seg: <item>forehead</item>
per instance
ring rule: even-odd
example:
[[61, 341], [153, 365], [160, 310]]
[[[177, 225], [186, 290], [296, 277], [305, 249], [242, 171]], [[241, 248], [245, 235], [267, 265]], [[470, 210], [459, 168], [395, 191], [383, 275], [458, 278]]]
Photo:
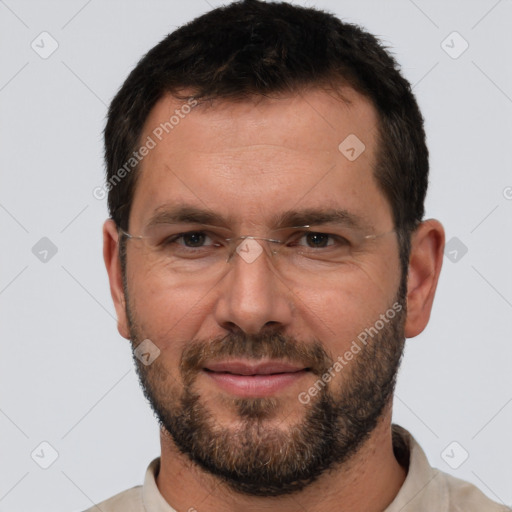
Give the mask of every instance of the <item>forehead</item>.
[[[377, 123], [377, 114], [371, 102], [351, 88], [345, 88], [338, 93], [317, 89], [306, 90], [294, 95], [277, 95], [269, 97], [255, 96], [243, 101], [216, 100], [200, 103], [188, 113], [189, 102], [167, 95], [160, 99], [150, 113], [145, 123], [143, 134], [149, 135], [156, 131], [158, 137], [159, 127], [163, 129], [161, 144], [161, 149], [166, 147], [176, 153], [180, 153], [180, 147], [172, 143], [194, 133], [194, 137], [187, 139], [187, 150], [209, 151], [217, 149], [220, 142], [233, 148], [258, 144], [274, 144], [276, 132], [281, 135], [279, 143], [293, 149], [320, 151], [330, 151], [337, 148], [344, 137], [352, 133], [357, 135], [369, 146], [373, 145]], [[162, 125], [171, 120], [171, 126], [167, 133]]]
[[155, 145], [140, 163], [132, 213], [147, 215], [166, 204], [178, 201], [236, 217], [240, 213], [274, 216], [279, 208], [289, 211], [298, 203], [310, 208], [316, 207], [337, 208], [342, 198], [344, 208], [356, 207], [366, 195], [372, 196], [375, 208], [387, 208], [384, 199], [378, 190], [373, 174], [378, 133], [376, 112], [370, 102], [351, 89], [342, 90], [343, 100], [337, 95], [320, 90], [311, 90], [291, 96], [251, 98], [246, 101], [216, 101], [199, 105], [167, 95], [157, 103], [146, 120], [141, 139], [143, 143], [151, 139]]

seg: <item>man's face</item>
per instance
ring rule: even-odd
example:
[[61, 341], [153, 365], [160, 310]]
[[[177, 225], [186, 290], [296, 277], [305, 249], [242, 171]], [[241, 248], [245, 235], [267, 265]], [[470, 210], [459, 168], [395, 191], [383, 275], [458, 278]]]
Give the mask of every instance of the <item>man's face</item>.
[[[404, 298], [399, 293], [401, 274], [390, 205], [378, 188], [373, 173], [377, 140], [377, 118], [373, 107], [354, 91], [346, 90], [350, 105], [321, 91], [310, 91], [293, 97], [195, 107], [159, 142], [153, 131], [185, 103], [168, 96], [155, 106], [146, 122], [142, 142], [150, 135], [157, 143], [142, 162], [130, 216], [129, 233], [150, 238], [126, 240], [125, 282], [126, 318], [121, 318], [121, 330], [129, 334], [135, 346], [147, 338], [160, 350], [160, 356], [147, 366], [136, 360], [142, 384], [160, 420], [179, 449], [204, 468], [224, 478], [234, 489], [252, 494], [275, 495], [299, 489], [335, 463], [345, 461], [367, 437], [388, 404], [402, 349]], [[297, 248], [272, 253], [275, 243], [246, 238], [241, 252], [234, 251], [221, 265], [213, 255], [212, 238], [201, 234], [200, 216], [207, 218], [212, 236], [232, 238], [246, 235], [274, 240], [298, 224], [312, 226], [300, 243], [329, 255], [339, 240], [314, 233], [355, 233], [358, 245], [345, 250], [344, 257], [308, 258]], [[197, 233], [156, 246], [154, 232]], [[388, 314], [398, 300], [402, 311]], [[352, 358], [344, 356], [358, 342]], [[330, 367], [331, 378], [321, 380]], [[356, 145], [354, 134], [365, 146]], [[181, 212], [179, 227], [173, 224]], [[320, 214], [332, 217], [323, 221]]]

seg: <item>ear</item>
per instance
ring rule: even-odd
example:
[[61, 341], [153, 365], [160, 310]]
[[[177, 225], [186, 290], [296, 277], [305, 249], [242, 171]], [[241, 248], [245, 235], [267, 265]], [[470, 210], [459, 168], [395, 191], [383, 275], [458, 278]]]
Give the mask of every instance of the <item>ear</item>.
[[103, 228], [103, 256], [110, 283], [110, 289], [117, 315], [118, 321], [118, 330], [121, 336], [127, 339], [130, 339], [126, 310], [126, 302], [123, 287], [121, 265], [119, 254], [119, 236], [117, 227], [115, 223], [111, 218], [105, 221]]
[[405, 337], [410, 338], [415, 337], [424, 330], [429, 320], [435, 293], [442, 265], [445, 240], [445, 235], [443, 227], [437, 220], [430, 219], [421, 223], [412, 235], [411, 242], [411, 250], [409, 262], [407, 294], [407, 316], [405, 326]]

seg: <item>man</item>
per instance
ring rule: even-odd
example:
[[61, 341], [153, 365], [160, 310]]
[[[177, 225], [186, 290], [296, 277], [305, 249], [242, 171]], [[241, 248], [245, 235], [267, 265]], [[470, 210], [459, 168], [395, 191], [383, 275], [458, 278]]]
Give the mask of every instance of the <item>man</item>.
[[420, 447], [406, 430], [391, 424], [393, 391], [406, 337], [416, 337], [427, 325], [442, 263], [444, 233], [439, 221], [423, 220], [429, 163], [422, 118], [407, 81], [399, 73], [395, 62], [373, 36], [324, 12], [289, 5], [248, 0], [211, 11], [169, 35], [140, 61], [112, 102], [105, 132], [110, 218], [104, 225], [104, 254], [121, 335], [132, 342], [139, 379], [161, 425], [161, 457], [150, 464], [144, 483], [89, 510], [130, 512], [274, 510], [285, 511], [505, 511], [474, 487], [430, 467]]

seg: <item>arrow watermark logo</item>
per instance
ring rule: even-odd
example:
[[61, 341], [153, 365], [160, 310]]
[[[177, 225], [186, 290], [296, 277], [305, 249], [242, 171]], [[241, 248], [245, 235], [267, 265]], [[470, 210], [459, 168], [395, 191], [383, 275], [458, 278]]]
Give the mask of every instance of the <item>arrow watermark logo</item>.
[[468, 253], [468, 248], [460, 239], [456, 237], [452, 237], [445, 245], [444, 254], [452, 263], [457, 263]]
[[52, 35], [45, 31], [42, 31], [31, 43], [31, 48], [43, 59], [47, 59], [58, 49], [59, 45], [57, 41]]
[[32, 252], [42, 263], [46, 263], [49, 261], [57, 254], [58, 250], [57, 246], [47, 237], [42, 237], [32, 248]]
[[32, 451], [31, 456], [35, 463], [43, 469], [47, 469], [59, 458], [59, 454], [55, 448], [47, 441], [43, 441]]
[[462, 35], [456, 31], [452, 31], [441, 43], [441, 48], [453, 59], [457, 59], [468, 49], [469, 45], [466, 39], [464, 39]]
[[441, 453], [441, 457], [449, 467], [453, 469], [457, 469], [469, 458], [469, 454], [461, 444], [456, 441], [452, 441]]
[[255, 261], [259, 257], [263, 251], [262, 247], [256, 240], [252, 239], [245, 239], [242, 243], [237, 246], [236, 251], [243, 260], [247, 263], [251, 263]]
[[159, 357], [161, 352], [159, 348], [149, 339], [145, 339], [138, 345], [134, 351], [135, 356], [146, 366], [149, 366], [155, 360]]
[[366, 148], [364, 143], [354, 134], [349, 134], [338, 146], [339, 151], [350, 161], [354, 161], [364, 152]]

